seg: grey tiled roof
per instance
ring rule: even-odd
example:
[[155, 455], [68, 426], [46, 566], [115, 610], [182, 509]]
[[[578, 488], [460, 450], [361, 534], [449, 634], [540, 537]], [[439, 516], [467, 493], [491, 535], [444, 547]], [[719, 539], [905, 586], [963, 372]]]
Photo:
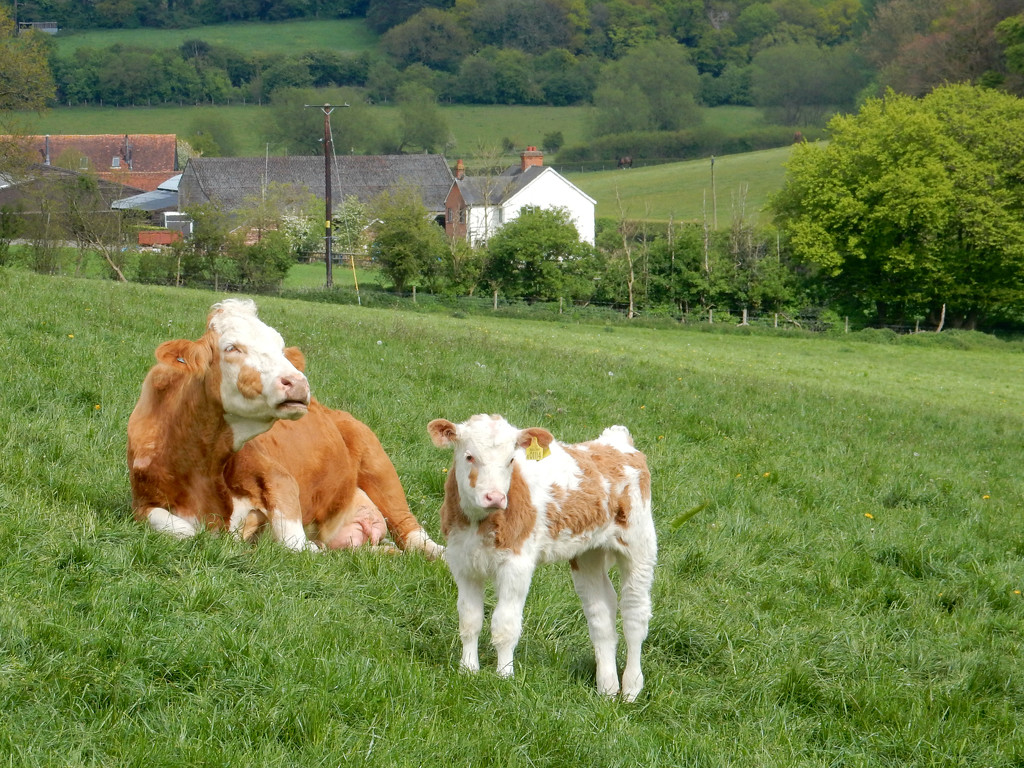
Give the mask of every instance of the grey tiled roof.
[[[289, 184], [305, 188], [322, 200], [325, 195], [325, 170], [323, 156], [293, 156], [262, 158], [192, 158], [185, 169], [179, 186], [180, 206], [216, 202], [227, 212], [242, 207], [246, 198], [259, 196], [265, 183]], [[431, 212], [444, 211], [444, 202], [454, 180], [443, 155], [377, 155], [371, 156], [339, 155], [332, 163], [332, 200], [340, 203], [346, 197], [355, 195], [365, 203], [384, 191], [406, 185], [419, 189], [424, 206]]]
[[467, 205], [498, 205], [507, 200], [530, 183], [546, 170], [544, 166], [531, 166], [524, 171], [518, 166], [512, 166], [500, 174], [489, 177], [477, 176], [464, 178], [456, 181], [461, 194]]

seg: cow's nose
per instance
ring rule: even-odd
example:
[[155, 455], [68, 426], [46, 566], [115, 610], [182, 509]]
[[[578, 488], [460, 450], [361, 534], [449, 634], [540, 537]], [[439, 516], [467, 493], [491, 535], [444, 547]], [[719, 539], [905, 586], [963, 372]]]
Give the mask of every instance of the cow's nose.
[[505, 494], [499, 491], [487, 491], [483, 497], [485, 508], [491, 508], [502, 509], [506, 508], [507, 503], [507, 499]]
[[308, 403], [310, 396], [308, 380], [301, 372], [296, 372], [296, 374], [283, 376], [279, 379], [279, 383], [286, 400]]

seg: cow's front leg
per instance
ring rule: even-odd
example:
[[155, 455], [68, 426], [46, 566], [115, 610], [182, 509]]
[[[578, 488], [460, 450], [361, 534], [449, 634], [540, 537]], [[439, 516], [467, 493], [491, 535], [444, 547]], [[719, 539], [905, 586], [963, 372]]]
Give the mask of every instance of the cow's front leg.
[[196, 535], [202, 527], [197, 519], [190, 517], [182, 517], [164, 508], [158, 507], [152, 507], [145, 514], [146, 523], [154, 530], [181, 539], [190, 538]]
[[491, 623], [491, 642], [497, 653], [497, 673], [503, 677], [511, 677], [514, 673], [513, 657], [521, 635], [523, 612], [530, 585], [534, 564], [523, 561], [509, 560], [498, 570], [495, 581], [497, 600]]
[[460, 668], [465, 671], [474, 673], [479, 671], [478, 644], [483, 622], [484, 610], [484, 588], [483, 581], [475, 577], [455, 574], [458, 591], [457, 605], [459, 618], [459, 632], [462, 645]]
[[265, 493], [263, 503], [270, 525], [271, 532], [274, 540], [295, 551], [320, 551], [319, 547], [308, 539], [303, 524], [298, 483], [290, 476], [281, 474], [273, 478], [270, 484], [271, 489]]

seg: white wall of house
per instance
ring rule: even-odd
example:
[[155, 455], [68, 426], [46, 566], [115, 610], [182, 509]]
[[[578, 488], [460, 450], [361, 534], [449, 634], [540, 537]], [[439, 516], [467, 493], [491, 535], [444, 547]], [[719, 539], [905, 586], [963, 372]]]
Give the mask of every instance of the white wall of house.
[[580, 240], [593, 245], [595, 241], [595, 211], [596, 201], [588, 196], [551, 168], [546, 169], [532, 182], [505, 201], [503, 208], [504, 222], [510, 221], [518, 217], [522, 207], [534, 206], [546, 209], [551, 208], [562, 208], [566, 209], [577, 230]]
[[498, 231], [504, 224], [517, 218], [524, 207], [531, 206], [542, 208], [561, 208], [566, 209], [577, 230], [580, 240], [593, 245], [595, 241], [595, 201], [551, 168], [545, 168], [543, 173], [500, 205], [488, 206], [475, 205], [468, 210], [467, 230], [471, 244], [476, 245], [484, 243]]
[[486, 206], [479, 205], [468, 208], [467, 230], [470, 244], [474, 246], [483, 245], [501, 228], [501, 210], [499, 206]]

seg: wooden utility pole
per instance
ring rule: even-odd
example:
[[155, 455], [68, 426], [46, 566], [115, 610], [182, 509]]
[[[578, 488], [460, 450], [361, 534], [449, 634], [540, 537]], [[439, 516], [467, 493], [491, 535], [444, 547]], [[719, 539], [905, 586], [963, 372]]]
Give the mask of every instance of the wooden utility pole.
[[333, 288], [332, 219], [332, 187], [331, 160], [333, 156], [333, 140], [330, 125], [330, 116], [334, 109], [339, 107], [348, 107], [348, 103], [341, 105], [324, 104], [320, 105], [303, 105], [307, 107], [321, 108], [324, 115], [324, 137], [323, 141], [324, 149], [325, 197], [325, 236], [326, 288]]
[[715, 158], [712, 154], [710, 161], [711, 175], [712, 200], [713, 218], [712, 227], [714, 231], [717, 231], [718, 226], [717, 217], [717, 196], [715, 182], [714, 165], [715, 167]]

